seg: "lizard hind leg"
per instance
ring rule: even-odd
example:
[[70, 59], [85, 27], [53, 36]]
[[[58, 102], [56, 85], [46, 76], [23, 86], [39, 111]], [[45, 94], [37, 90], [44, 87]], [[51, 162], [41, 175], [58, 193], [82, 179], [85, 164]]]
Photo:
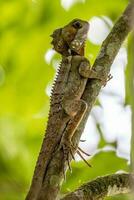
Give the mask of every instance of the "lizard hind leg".
[[[77, 153], [83, 160], [84, 161], [90, 166], [90, 165], [85, 159], [82, 155], [81, 153], [85, 153], [88, 157], [90, 155], [88, 154], [81, 149], [80, 147], [76, 148], [72, 143], [72, 138], [83, 117], [87, 109], [87, 103], [81, 99], [76, 101], [76, 104], [80, 106], [77, 106], [77, 113], [72, 120], [71, 118], [70, 120], [63, 134], [63, 135], [60, 146], [62, 147], [63, 151], [64, 158], [64, 162], [67, 162], [68, 166], [71, 172], [71, 170], [70, 163], [71, 159], [75, 159], [74, 157], [74, 153], [77, 152]], [[64, 172], [64, 178], [65, 176], [65, 170]], [[75, 100], [73, 103], [75, 104]], [[74, 106], [73, 107], [74, 109]]]

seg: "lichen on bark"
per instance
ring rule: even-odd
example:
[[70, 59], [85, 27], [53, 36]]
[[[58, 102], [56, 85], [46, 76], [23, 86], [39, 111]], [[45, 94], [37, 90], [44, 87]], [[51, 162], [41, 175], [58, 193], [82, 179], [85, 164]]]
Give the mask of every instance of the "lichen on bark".
[[126, 173], [121, 173], [123, 174], [115, 174], [109, 175], [102, 177], [100, 177], [94, 180], [83, 185], [79, 188], [73, 192], [67, 195], [63, 198], [60, 200], [101, 200], [105, 198], [107, 196], [111, 196], [119, 194], [126, 193], [130, 192], [132, 187], [132, 181], [134, 181], [134, 175]]

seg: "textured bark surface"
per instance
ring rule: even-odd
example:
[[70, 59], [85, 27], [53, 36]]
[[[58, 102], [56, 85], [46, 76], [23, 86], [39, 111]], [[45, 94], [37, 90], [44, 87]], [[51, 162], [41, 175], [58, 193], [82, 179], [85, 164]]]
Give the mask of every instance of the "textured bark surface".
[[133, 34], [130, 41], [128, 56], [128, 59], [129, 63], [128, 61], [129, 73], [130, 73], [129, 76], [130, 78], [128, 82], [128, 85], [130, 93], [129, 96], [130, 94], [130, 101], [132, 102], [129, 102], [131, 106], [132, 112], [132, 130], [131, 145], [131, 171], [133, 171], [134, 173], [134, 82], [133, 84], [134, 80], [134, 56], [133, 58], [134, 52], [134, 32]]
[[83, 185], [78, 189], [61, 199], [64, 200], [101, 200], [105, 198], [107, 196], [111, 196], [124, 193], [129, 193], [131, 190], [132, 181], [134, 181], [134, 175], [126, 174], [128, 173], [124, 173], [122, 174], [115, 174], [102, 177], [100, 177], [94, 180]]
[[[123, 42], [132, 28], [134, 16], [134, 2], [132, 1], [128, 6], [121, 17], [118, 20], [114, 26], [111, 32], [103, 43], [99, 54], [94, 63], [93, 67], [99, 74], [103, 74], [101, 75], [106, 78], [110, 71], [110, 68]], [[63, 178], [63, 166], [66, 170], [68, 164], [63, 162], [63, 152], [60, 150], [56, 150], [58, 151], [55, 151], [49, 164], [47, 168], [46, 175], [44, 180], [43, 183], [38, 200], [54, 200], [57, 198]], [[77, 130], [73, 138], [75, 145], [77, 146], [81, 135], [85, 126], [85, 124], [89, 115], [91, 109], [99, 93], [102, 86], [102, 82], [98, 80], [89, 80], [87, 84], [86, 88], [82, 97], [82, 99], [86, 101], [88, 105], [88, 111], [87, 111], [85, 116]]]
[[[134, 56], [133, 58], [134, 52], [134, 32], [130, 38], [128, 46], [128, 63], [126, 72], [127, 76], [126, 85], [126, 91], [128, 92], [127, 97], [129, 96], [128, 100], [128, 104], [132, 105], [131, 106], [132, 116], [131, 120], [132, 118], [132, 123], [131, 134], [132, 132], [131, 139], [131, 146], [130, 163], [130, 168], [131, 172], [134, 172], [134, 83], [133, 85], [134, 77]], [[133, 200], [134, 198], [134, 188], [133, 191], [130, 197], [130, 200]]]

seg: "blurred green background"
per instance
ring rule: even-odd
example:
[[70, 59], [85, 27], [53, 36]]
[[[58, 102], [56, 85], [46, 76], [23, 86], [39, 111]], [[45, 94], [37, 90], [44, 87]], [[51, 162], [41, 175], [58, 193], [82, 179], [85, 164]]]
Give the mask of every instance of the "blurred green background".
[[[57, 64], [61, 57], [51, 51], [51, 38], [49, 37], [53, 30], [66, 24], [74, 18], [80, 18], [88, 21], [96, 16], [102, 19], [102, 16], [106, 16], [114, 23], [123, 10], [127, 6], [128, 0], [120, 0], [116, 1], [110, 0], [103, 0], [99, 1], [95, 0], [61, 0], [9, 0], [1, 0], [0, 3], [0, 200], [19, 200], [24, 199], [30, 184], [35, 164], [44, 134], [46, 125], [49, 108], [49, 95], [51, 84], [54, 78]], [[118, 145], [118, 141], [106, 139], [101, 129], [98, 120], [95, 124], [99, 138], [96, 146], [93, 150], [94, 155], [89, 162], [94, 166], [90, 169], [82, 162], [73, 163], [73, 174], [68, 173], [67, 180], [63, 185], [62, 192], [65, 193], [74, 189], [81, 184], [98, 176], [113, 173], [119, 170], [128, 170], [128, 161], [125, 156], [119, 157], [116, 151]], [[95, 44], [89, 39], [86, 48], [86, 55], [90, 58], [92, 64], [100, 48], [100, 44]], [[129, 99], [129, 87], [128, 85], [124, 102], [118, 102], [125, 107], [132, 103]], [[129, 79], [130, 72], [127, 68], [125, 75], [125, 79]], [[126, 195], [121, 197], [107, 198], [110, 199], [127, 199]], [[98, 100], [97, 107], [103, 109], [101, 105], [101, 100]], [[111, 149], [102, 149], [110, 143]]]

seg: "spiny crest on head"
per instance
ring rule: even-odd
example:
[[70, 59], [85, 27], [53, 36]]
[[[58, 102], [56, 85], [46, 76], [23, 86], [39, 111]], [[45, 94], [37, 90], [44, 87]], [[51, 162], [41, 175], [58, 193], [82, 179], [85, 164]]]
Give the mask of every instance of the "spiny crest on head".
[[62, 29], [61, 28], [54, 30], [54, 32], [49, 36], [53, 38], [52, 42], [50, 43], [55, 46], [56, 45], [58, 40], [59, 40], [61, 33]]
[[62, 28], [58, 28], [60, 29], [56, 29], [52, 34], [53, 35], [49, 35], [53, 38], [51, 44], [53, 45], [53, 49], [59, 53], [63, 55], [68, 56], [68, 46], [66, 42], [64, 40], [62, 36]]

